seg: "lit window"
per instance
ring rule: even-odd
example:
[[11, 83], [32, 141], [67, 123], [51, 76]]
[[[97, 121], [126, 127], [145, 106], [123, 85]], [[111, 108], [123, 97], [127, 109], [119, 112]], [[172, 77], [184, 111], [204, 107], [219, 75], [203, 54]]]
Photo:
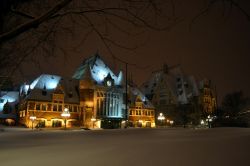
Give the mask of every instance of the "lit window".
[[47, 111], [51, 111], [51, 104], [46, 105], [48, 106], [47, 109]]
[[77, 106], [74, 106], [74, 112], [77, 112]]
[[58, 111], [62, 112], [62, 105], [59, 105], [58, 110]]
[[35, 103], [31, 102], [30, 101], [28, 109], [30, 110], [34, 110], [35, 106]]
[[130, 115], [132, 115], [132, 110], [130, 110]]
[[53, 106], [53, 111], [57, 111], [57, 105], [55, 103]]
[[69, 112], [72, 112], [72, 107], [73, 106], [69, 105]]
[[42, 104], [42, 111], [46, 111], [46, 104]]
[[36, 110], [40, 110], [40, 104], [38, 103], [36, 103]]

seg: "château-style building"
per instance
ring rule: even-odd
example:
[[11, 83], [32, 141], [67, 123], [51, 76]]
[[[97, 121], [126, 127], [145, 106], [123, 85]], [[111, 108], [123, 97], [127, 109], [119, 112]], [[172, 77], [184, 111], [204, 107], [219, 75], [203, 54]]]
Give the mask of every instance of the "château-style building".
[[[96, 54], [88, 59], [84, 60], [78, 69], [77, 69], [72, 78], [63, 78], [60, 76], [45, 74], [41, 75], [30, 84], [23, 85], [20, 92], [20, 109], [19, 113], [20, 119], [20, 123], [30, 127], [34, 126], [45, 127], [62, 127], [66, 125], [66, 127], [76, 127], [80, 126], [88, 128], [121, 128], [126, 126], [128, 118], [126, 109], [125, 98], [125, 88], [122, 72], [120, 71], [118, 75], [112, 72], [110, 68], [106, 65], [98, 54]], [[153, 107], [150, 107], [151, 111], [146, 113], [145, 116], [151, 117], [149, 119], [145, 118], [139, 120], [144, 120], [140, 127], [154, 127], [154, 112]], [[62, 114], [65, 109], [69, 111], [70, 115], [66, 121]], [[134, 124], [140, 119], [130, 119]], [[36, 121], [31, 119], [31, 116], [36, 117]], [[134, 107], [134, 105], [128, 105], [128, 111], [130, 107]]]
[[180, 65], [172, 66], [163, 65], [162, 69], [152, 72], [151, 76], [146, 82], [142, 84], [141, 88], [143, 93], [145, 94], [155, 107], [157, 117], [162, 113], [166, 116], [166, 120], [172, 120], [176, 123], [183, 124], [190, 116], [192, 123], [198, 123], [201, 116], [203, 110], [209, 112], [207, 113], [212, 114], [216, 108], [216, 99], [212, 87], [207, 85], [205, 81], [201, 81], [202, 85], [193, 77], [195, 76], [185, 74], [182, 69]]

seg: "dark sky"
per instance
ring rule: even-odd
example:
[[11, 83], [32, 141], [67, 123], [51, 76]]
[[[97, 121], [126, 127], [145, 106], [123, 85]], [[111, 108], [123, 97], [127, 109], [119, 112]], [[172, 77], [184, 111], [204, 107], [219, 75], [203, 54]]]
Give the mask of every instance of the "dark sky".
[[[133, 73], [133, 78], [138, 85], [148, 79], [152, 71], [160, 68], [165, 63], [171, 66], [180, 63], [185, 73], [195, 76], [197, 79], [208, 78], [216, 85], [220, 102], [225, 94], [233, 91], [242, 90], [246, 95], [250, 96], [250, 48], [250, 23], [242, 13], [237, 9], [233, 7], [231, 12], [228, 12], [228, 5], [224, 13], [223, 5], [214, 5], [208, 14], [202, 16], [192, 24], [192, 28], [190, 29], [191, 20], [200, 12], [203, 6], [203, 1], [192, 0], [181, 2], [176, 4], [176, 15], [184, 20], [167, 31], [158, 31], [148, 30], [145, 34], [138, 37], [138, 43], [141, 43], [139, 48], [134, 51], [127, 51], [117, 48], [112, 48], [115, 55], [131, 63], [135, 63], [142, 66], [150, 66], [142, 70], [129, 65], [129, 71]], [[77, 51], [70, 52], [70, 57], [63, 61], [58, 58], [51, 58], [42, 68], [42, 72], [46, 73], [57, 74], [64, 76], [71, 76], [76, 68], [79, 66], [82, 60], [94, 54], [98, 51], [109, 64], [117, 70], [125, 66], [118, 63], [114, 64], [110, 54], [99, 39], [95, 35], [91, 35], [88, 39]], [[245, 11], [250, 11], [250, 1], [240, 1]], [[71, 45], [75, 41], [69, 41], [65, 40], [65, 45]], [[126, 37], [120, 40], [127, 41]], [[40, 70], [35, 73], [40, 75]], [[147, 43], [143, 43], [144, 39]]]

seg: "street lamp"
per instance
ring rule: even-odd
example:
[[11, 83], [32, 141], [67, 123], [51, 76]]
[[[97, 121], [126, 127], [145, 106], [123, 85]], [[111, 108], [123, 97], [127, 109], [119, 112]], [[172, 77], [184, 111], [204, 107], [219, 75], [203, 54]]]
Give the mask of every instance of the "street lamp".
[[161, 126], [163, 124], [163, 120], [165, 120], [165, 115], [164, 117], [163, 113], [160, 113], [158, 117], [157, 118], [160, 122], [161, 120]]
[[173, 120], [170, 120], [170, 125], [172, 126], [174, 122]]
[[208, 123], [208, 128], [211, 128], [212, 119], [210, 115], [208, 115], [206, 120]]
[[68, 108], [64, 108], [64, 110], [62, 114], [61, 115], [64, 119], [65, 131], [66, 129], [66, 122], [68, 117], [70, 117], [70, 114]]
[[36, 116], [32, 115], [31, 117], [30, 115], [30, 119], [32, 122], [32, 129], [33, 131], [33, 126], [35, 119], [36, 121]]
[[96, 118], [92, 117], [91, 119], [93, 126], [94, 129], [94, 123], [96, 120]]

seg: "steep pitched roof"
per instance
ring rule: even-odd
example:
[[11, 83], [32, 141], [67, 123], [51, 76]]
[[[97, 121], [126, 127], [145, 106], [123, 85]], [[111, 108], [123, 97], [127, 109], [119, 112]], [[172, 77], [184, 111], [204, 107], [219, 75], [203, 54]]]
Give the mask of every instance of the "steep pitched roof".
[[84, 60], [80, 66], [76, 71], [73, 76], [74, 79], [83, 79], [88, 72], [86, 72], [88, 69], [89, 67], [91, 74], [91, 78], [97, 82], [98, 84], [102, 84], [105, 77], [107, 77], [109, 73], [114, 81], [115, 85], [121, 85], [122, 83], [122, 74], [121, 70], [120, 73], [116, 76], [113, 72], [104, 62], [100, 57], [99, 54], [96, 54], [88, 59]]
[[185, 74], [184, 73], [180, 65], [175, 65], [177, 66], [169, 67], [167, 71], [167, 72], [160, 70], [153, 72], [149, 80], [144, 83], [143, 83], [141, 88], [143, 92], [147, 95], [154, 95], [155, 89], [159, 86], [162, 81], [164, 81], [166, 88], [169, 88], [169, 92], [170, 90], [172, 94], [177, 99], [178, 103], [183, 104], [187, 104], [189, 99], [194, 96], [198, 96], [198, 89], [196, 83], [196, 82], [193, 76], [189, 76]]
[[132, 104], [139, 101], [136, 100], [140, 99], [143, 104], [144, 109], [145, 108], [149, 108], [154, 109], [154, 107], [150, 101], [148, 99], [142, 92], [143, 91], [138, 90], [140, 89], [134, 86], [129, 86], [128, 90], [129, 90], [130, 97], [131, 101]]
[[[45, 74], [47, 75], [42, 75], [35, 79], [29, 87], [34, 87], [29, 89], [28, 88], [25, 98], [29, 100], [49, 101], [52, 101], [52, 94], [55, 93], [60, 93], [64, 94], [64, 102], [69, 103], [79, 103], [79, 91], [78, 93], [79, 80], [73, 79], [65, 79], [59, 76], [51, 75]], [[50, 85], [48, 89], [46, 85]]]
[[19, 92], [17, 91], [0, 91], [0, 112], [2, 111], [5, 104], [7, 101], [13, 108], [19, 101]]

